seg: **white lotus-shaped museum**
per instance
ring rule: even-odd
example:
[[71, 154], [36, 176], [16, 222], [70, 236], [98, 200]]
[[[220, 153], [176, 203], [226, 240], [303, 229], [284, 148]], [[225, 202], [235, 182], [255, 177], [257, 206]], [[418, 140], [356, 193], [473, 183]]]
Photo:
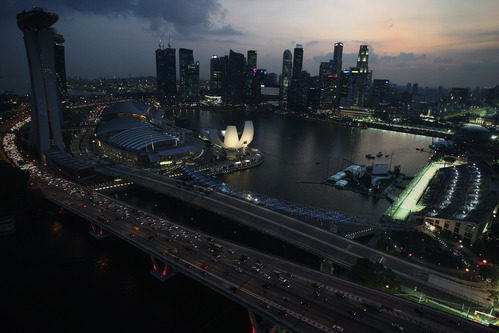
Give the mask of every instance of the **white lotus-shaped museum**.
[[215, 130], [217, 129], [212, 129], [203, 132], [211, 143], [217, 145], [226, 149], [238, 149], [245, 148], [252, 142], [254, 135], [254, 129], [253, 122], [250, 120], [244, 122], [244, 128], [240, 139], [236, 126], [232, 125], [228, 125], [225, 131]]

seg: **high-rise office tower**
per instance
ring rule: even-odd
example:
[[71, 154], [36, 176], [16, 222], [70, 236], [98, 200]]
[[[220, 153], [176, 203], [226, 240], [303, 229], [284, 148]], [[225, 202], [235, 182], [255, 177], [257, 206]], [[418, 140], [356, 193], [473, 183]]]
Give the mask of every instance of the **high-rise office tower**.
[[357, 67], [359, 67], [360, 73], [367, 73], [368, 71], [368, 62], [369, 50], [369, 46], [367, 45], [361, 45], [360, 48], [357, 61]]
[[228, 100], [229, 104], [239, 104], [243, 102], [244, 97], [244, 93], [246, 72], [246, 61], [244, 55], [230, 50], [229, 57], [227, 86]]
[[369, 45], [361, 45], [359, 51], [357, 62], [357, 66], [359, 69], [358, 91], [357, 96], [353, 99], [355, 100], [354, 105], [365, 106], [367, 105], [370, 89], [372, 77], [372, 72], [368, 68]]
[[281, 101], [285, 104], [287, 103], [288, 99], [288, 92], [291, 81], [292, 71], [292, 56], [291, 51], [287, 49], [283, 53], [282, 75], [281, 78]]
[[300, 75], [302, 71], [303, 63], [303, 48], [301, 44], [296, 44], [296, 46], [294, 50], [293, 61], [293, 68], [292, 77], [294, 78]]
[[331, 109], [335, 100], [337, 76], [334, 72], [334, 64], [332, 59], [328, 62], [321, 62], [319, 70], [319, 85], [316, 89], [319, 101], [318, 106], [322, 109]]
[[61, 99], [66, 98], [67, 94], [67, 81], [66, 76], [65, 55], [65, 51], [64, 44], [65, 40], [63, 36], [59, 34], [55, 34], [55, 39], [54, 50], [55, 64], [56, 78]]
[[219, 57], [215, 55], [213, 55], [210, 60], [210, 94], [217, 96], [222, 96], [222, 76], [224, 70], [222, 61], [223, 57]]
[[342, 61], [343, 47], [343, 43], [341, 42], [337, 42], [339, 43], [335, 43], [334, 47], [333, 64], [333, 74], [338, 74], [336, 75], [340, 76], [342, 72]]
[[56, 33], [54, 29], [50, 28], [58, 19], [57, 15], [52, 13], [46, 12], [39, 8], [35, 8], [29, 12], [23, 11], [17, 15], [17, 20], [18, 26], [23, 32], [29, 66], [31, 85], [32, 102], [31, 121], [29, 143], [32, 148], [36, 149], [39, 154], [43, 154], [54, 147], [64, 152], [64, 145], [61, 130], [61, 111], [56, 74], [56, 60], [55, 53]]
[[390, 82], [389, 80], [381, 79], [376, 79], [374, 80], [373, 81], [372, 87], [371, 102], [371, 106], [377, 108], [380, 104], [381, 103], [386, 103], [389, 97], [390, 87]]
[[247, 59], [248, 67], [251, 69], [256, 69], [257, 67], [257, 54], [256, 50], [250, 50], [248, 51], [247, 52]]
[[199, 61], [194, 62], [194, 63], [187, 65], [184, 75], [185, 75], [184, 80], [184, 99], [191, 102], [195, 102], [199, 100], [200, 87], [199, 78]]
[[170, 43], [168, 44], [168, 48], [165, 49], [163, 44], [160, 41], [159, 47], [156, 51], [156, 58], [157, 80], [157, 87], [158, 93], [162, 96], [166, 97], [170, 103], [175, 103], [177, 93], [176, 88], [176, 55], [175, 48], [172, 48]]
[[361, 84], [361, 75], [359, 67], [350, 67], [350, 70], [343, 70], [342, 78], [341, 93], [341, 105], [346, 106], [361, 105], [359, 99], [361, 96], [359, 91]]
[[333, 63], [334, 62], [331, 61], [327, 62], [322, 62], [320, 63], [319, 74], [319, 80], [321, 84], [322, 85], [323, 85], [327, 84], [329, 77], [330, 79], [333, 75]]
[[187, 93], [186, 84], [185, 86], [187, 67], [190, 65], [194, 63], [193, 52], [191, 49], [179, 48], [179, 74], [180, 90], [180, 94], [183, 99], [187, 97]]

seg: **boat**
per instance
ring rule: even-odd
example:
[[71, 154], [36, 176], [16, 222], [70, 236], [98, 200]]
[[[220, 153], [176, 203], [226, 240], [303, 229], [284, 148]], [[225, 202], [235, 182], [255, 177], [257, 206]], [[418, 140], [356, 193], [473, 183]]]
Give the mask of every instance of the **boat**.
[[370, 154], [366, 154], [365, 157], [368, 159], [374, 159], [375, 157], [374, 156]]
[[388, 158], [390, 155], [389, 154], [385, 154], [385, 158]]
[[376, 156], [377, 157], [379, 158], [383, 156], [383, 153], [382, 152], [378, 152]]

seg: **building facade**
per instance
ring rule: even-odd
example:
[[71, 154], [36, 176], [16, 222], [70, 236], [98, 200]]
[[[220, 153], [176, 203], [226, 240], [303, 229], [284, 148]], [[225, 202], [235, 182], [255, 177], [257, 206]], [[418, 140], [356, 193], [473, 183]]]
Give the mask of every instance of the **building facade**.
[[292, 72], [292, 54], [290, 50], [285, 50], [283, 53], [282, 74], [281, 77], [281, 100], [286, 104], [288, 100], [288, 92], [291, 80]]
[[165, 97], [169, 103], [175, 103], [177, 95], [176, 82], [176, 51], [169, 43], [168, 48], [164, 48], [164, 45], [160, 42], [159, 47], [156, 51], [156, 63], [157, 85], [157, 89], [160, 96]]
[[62, 116], [57, 76], [56, 55], [56, 43], [59, 39], [54, 29], [50, 28], [59, 18], [56, 14], [46, 12], [41, 9], [35, 8], [29, 12], [23, 11], [17, 15], [18, 27], [23, 31], [30, 73], [32, 102], [31, 123], [29, 141], [30, 146], [42, 155], [49, 150], [54, 148], [64, 151], [64, 146], [61, 129]]
[[230, 50], [229, 57], [228, 69], [227, 90], [227, 100], [229, 104], [240, 104], [244, 102], [245, 83], [246, 71], [246, 61], [244, 55]]
[[292, 75], [293, 79], [301, 74], [303, 65], [303, 48], [301, 44], [296, 44], [296, 46], [294, 50], [293, 60], [293, 64]]
[[179, 48], [179, 77], [180, 95], [182, 99], [187, 99], [186, 76], [188, 66], [194, 63], [193, 52], [191, 49]]
[[256, 69], [257, 67], [257, 51], [255, 50], [248, 50], [247, 53], [247, 59], [248, 67], [251, 69]]
[[184, 82], [184, 92], [183, 96], [185, 101], [191, 102], [195, 102], [199, 101], [200, 88], [199, 71], [199, 61], [197, 61], [188, 65], [184, 75], [185, 75]]

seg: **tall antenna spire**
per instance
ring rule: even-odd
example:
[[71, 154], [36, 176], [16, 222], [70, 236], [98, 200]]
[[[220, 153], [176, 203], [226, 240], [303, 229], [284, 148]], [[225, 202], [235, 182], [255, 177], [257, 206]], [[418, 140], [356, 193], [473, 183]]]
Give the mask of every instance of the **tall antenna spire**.
[[171, 34], [169, 34], [168, 47], [169, 48], [171, 48]]
[[164, 44], [160, 38], [158, 45], [158, 47], [160, 50], [164, 49]]

